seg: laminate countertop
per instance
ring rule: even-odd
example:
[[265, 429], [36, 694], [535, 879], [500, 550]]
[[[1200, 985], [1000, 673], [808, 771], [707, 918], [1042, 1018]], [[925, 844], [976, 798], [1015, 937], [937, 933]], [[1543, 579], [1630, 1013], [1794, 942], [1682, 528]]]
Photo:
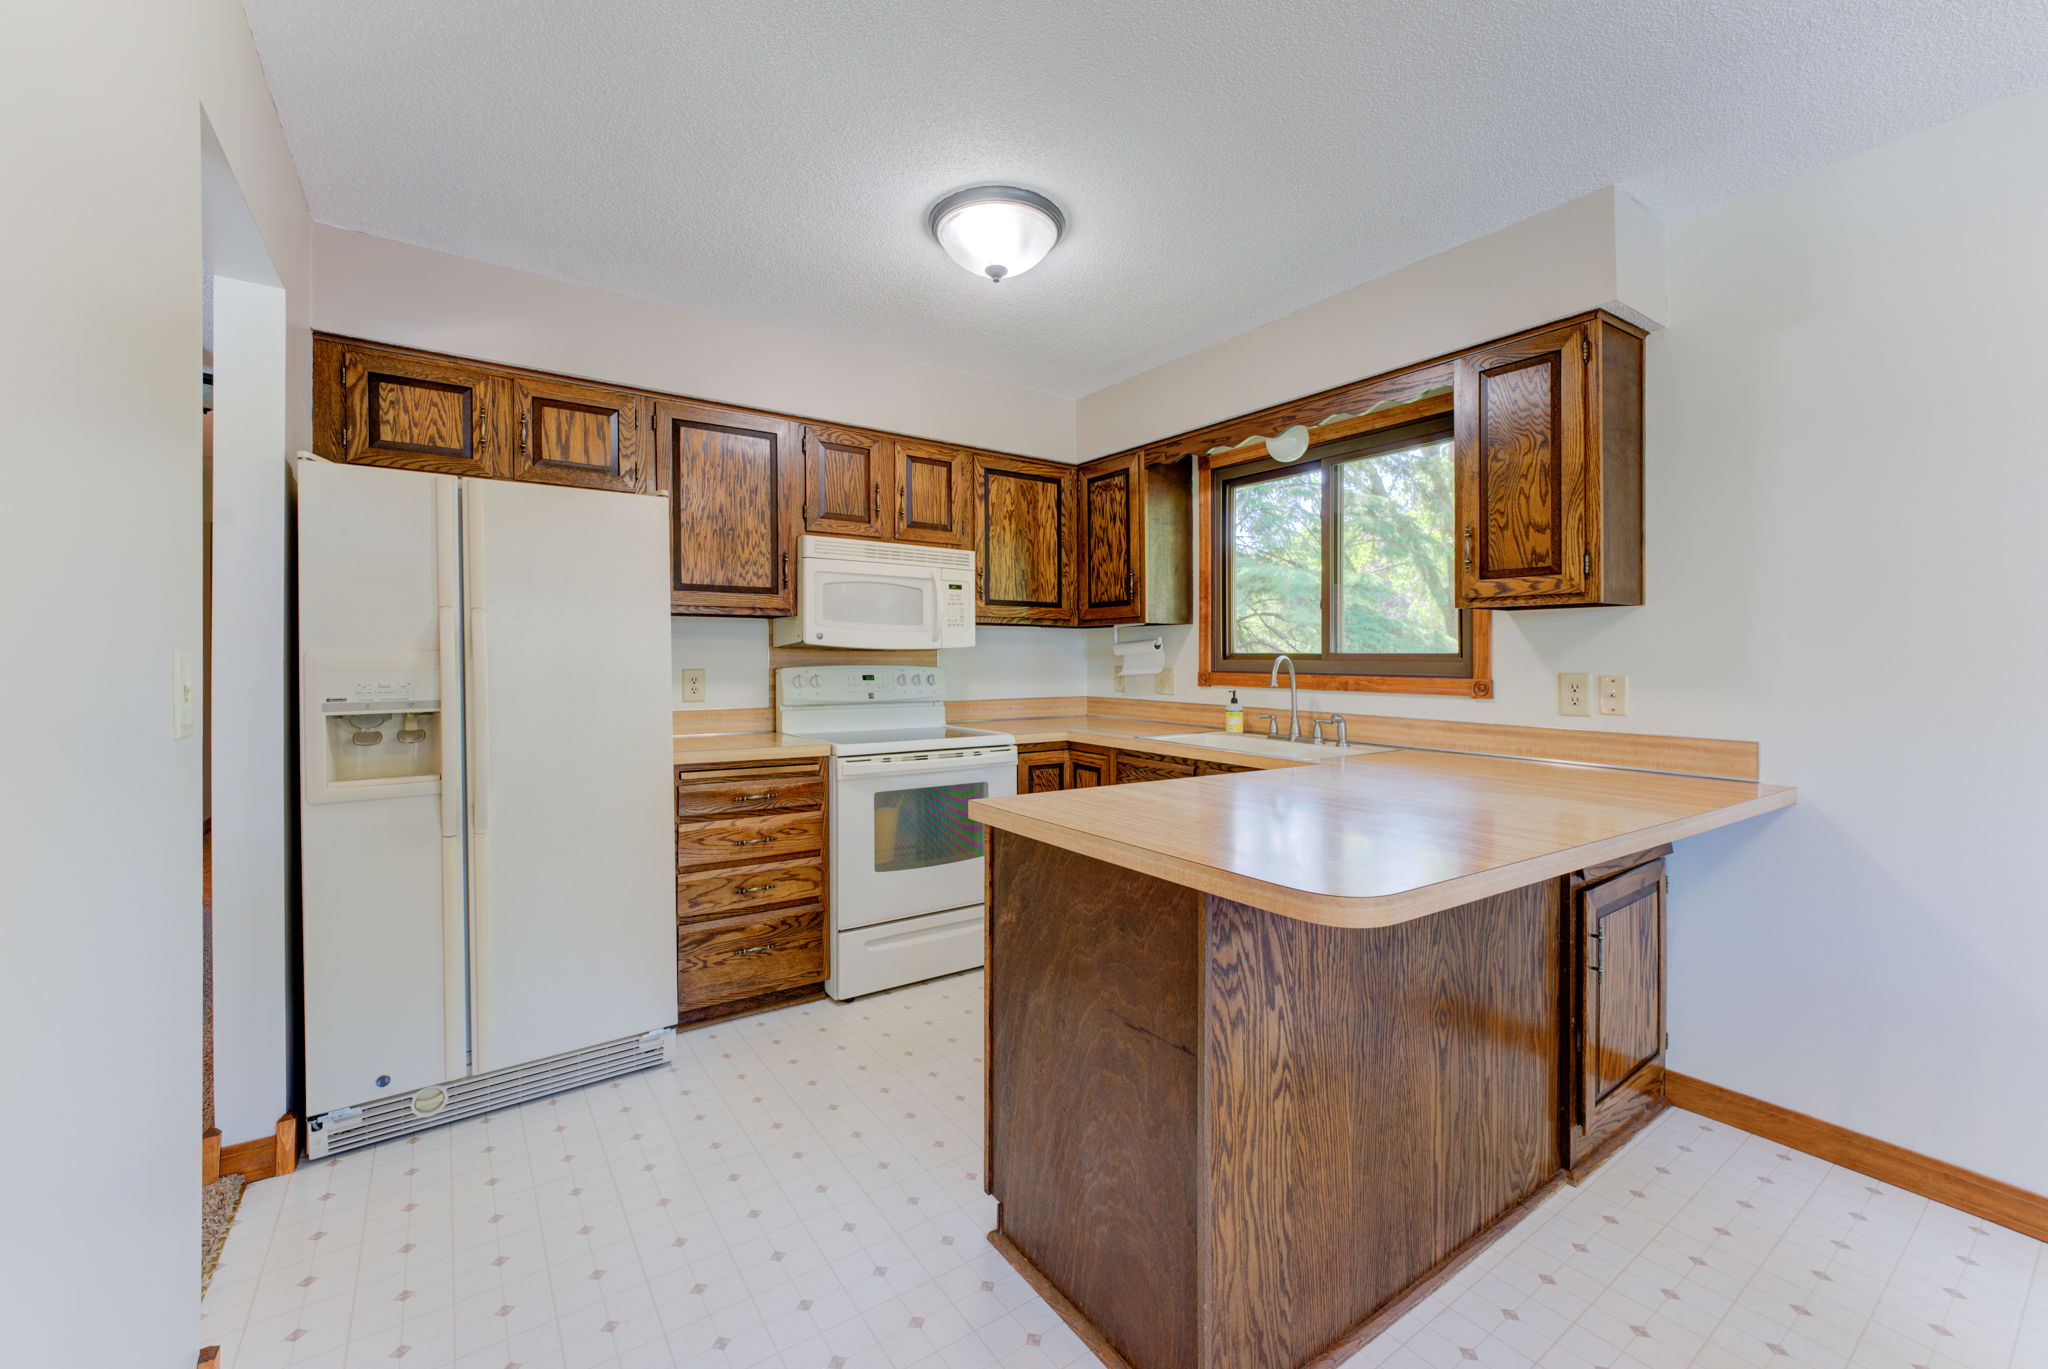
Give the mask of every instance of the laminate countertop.
[[681, 734], [672, 737], [673, 764], [691, 765], [757, 761], [799, 760], [831, 755], [830, 745], [810, 738], [772, 732]]
[[1189, 734], [1210, 732], [1220, 738], [1230, 735], [1223, 730], [1157, 720], [1096, 715], [974, 720], [958, 724], [1011, 734], [1020, 746], [1043, 743], [1077, 743], [1193, 759], [1218, 761], [1254, 769], [1283, 769], [1387, 749], [1355, 742], [1346, 752], [1330, 747], [1327, 755], [1297, 759], [1273, 757], [1186, 742], [1157, 740], [1155, 734]]
[[[1311, 765], [974, 801], [969, 814], [988, 826], [1118, 864], [1174, 883], [1309, 922], [1356, 927], [1390, 926], [1792, 805], [1797, 791], [1785, 786], [1549, 762], [1394, 749], [1352, 753]], [[1091, 728], [1112, 720], [1086, 719]]]

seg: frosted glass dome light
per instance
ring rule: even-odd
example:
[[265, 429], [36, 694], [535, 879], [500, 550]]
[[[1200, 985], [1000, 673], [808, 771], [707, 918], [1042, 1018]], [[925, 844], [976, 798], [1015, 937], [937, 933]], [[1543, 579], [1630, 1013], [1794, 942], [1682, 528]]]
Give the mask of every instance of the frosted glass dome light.
[[1034, 192], [1011, 186], [989, 185], [968, 188], [946, 196], [932, 207], [927, 221], [931, 232], [950, 257], [963, 268], [997, 282], [1030, 270], [1052, 250], [1064, 228], [1064, 215], [1051, 200]]

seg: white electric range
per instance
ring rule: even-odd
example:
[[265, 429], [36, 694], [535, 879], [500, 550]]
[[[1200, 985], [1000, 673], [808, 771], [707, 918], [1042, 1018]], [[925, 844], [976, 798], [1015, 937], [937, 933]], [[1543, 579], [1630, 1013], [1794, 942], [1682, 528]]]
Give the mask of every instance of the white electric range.
[[830, 869], [830, 971], [825, 991], [840, 1000], [976, 967], [983, 959], [984, 828], [966, 815], [972, 799], [1015, 794], [1017, 748], [1009, 734], [953, 725], [946, 722], [944, 672], [934, 666], [788, 666], [777, 671], [777, 730], [831, 744]]

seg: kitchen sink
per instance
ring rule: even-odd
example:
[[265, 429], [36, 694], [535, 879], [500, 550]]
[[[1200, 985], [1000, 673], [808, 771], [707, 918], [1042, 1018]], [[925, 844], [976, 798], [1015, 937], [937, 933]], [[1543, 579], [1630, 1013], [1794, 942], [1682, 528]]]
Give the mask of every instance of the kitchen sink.
[[1170, 742], [1232, 752], [1241, 752], [1267, 757], [1308, 762], [1318, 762], [1350, 755], [1370, 753], [1384, 748], [1355, 745], [1345, 748], [1308, 742], [1298, 742], [1269, 738], [1262, 735], [1219, 732], [1188, 733], [1151, 735], [1146, 740]]

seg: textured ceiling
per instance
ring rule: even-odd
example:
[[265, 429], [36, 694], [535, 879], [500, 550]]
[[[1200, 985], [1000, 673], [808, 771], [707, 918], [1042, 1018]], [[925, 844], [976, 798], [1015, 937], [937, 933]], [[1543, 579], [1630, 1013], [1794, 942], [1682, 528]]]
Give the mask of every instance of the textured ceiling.
[[[1610, 183], [1669, 220], [2048, 81], [2048, 0], [1054, 0], [1044, 3], [613, 0], [245, 0], [268, 75], [316, 219], [338, 226], [1062, 395], [1083, 394]], [[948, 190], [995, 179], [1050, 193], [1069, 213], [1068, 239], [1031, 274], [996, 287], [956, 268], [922, 231], [924, 209]]]

